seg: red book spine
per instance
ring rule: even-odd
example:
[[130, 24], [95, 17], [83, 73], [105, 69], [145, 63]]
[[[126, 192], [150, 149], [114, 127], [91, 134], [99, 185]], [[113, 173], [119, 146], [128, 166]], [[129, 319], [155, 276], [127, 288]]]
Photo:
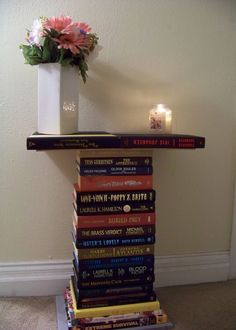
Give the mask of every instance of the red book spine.
[[95, 175], [93, 176], [78, 176], [78, 184], [81, 191], [105, 191], [128, 190], [133, 190], [152, 189], [153, 185], [153, 175], [129, 175], [107, 176]]
[[77, 229], [82, 228], [105, 227], [130, 226], [147, 225], [151, 225], [155, 224], [155, 212], [148, 213], [144, 213], [126, 214], [121, 214], [113, 215], [115, 214], [108, 215], [82, 216], [78, 216], [74, 210], [73, 219], [73, 221]]

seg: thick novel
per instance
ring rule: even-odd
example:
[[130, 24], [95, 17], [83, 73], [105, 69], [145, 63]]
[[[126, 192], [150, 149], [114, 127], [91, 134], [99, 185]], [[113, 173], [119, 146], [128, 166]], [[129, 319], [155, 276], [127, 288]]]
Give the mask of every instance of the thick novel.
[[74, 198], [77, 204], [81, 204], [106, 203], [109, 205], [113, 203], [136, 202], [151, 202], [155, 201], [156, 195], [155, 190], [151, 189], [147, 189], [135, 190], [130, 189], [126, 191], [121, 190], [111, 191], [109, 189], [106, 191], [100, 191], [96, 192], [91, 190], [92, 191], [86, 192], [82, 191], [78, 185], [74, 183], [74, 188], [73, 192]]

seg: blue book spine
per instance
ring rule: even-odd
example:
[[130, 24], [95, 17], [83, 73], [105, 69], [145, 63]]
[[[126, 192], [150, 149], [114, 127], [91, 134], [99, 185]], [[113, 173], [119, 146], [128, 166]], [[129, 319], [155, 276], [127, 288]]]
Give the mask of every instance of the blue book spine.
[[153, 170], [152, 166], [115, 166], [95, 167], [90, 167], [77, 166], [77, 170], [80, 175], [83, 176], [91, 176], [98, 175], [102, 176], [103, 175], [107, 176], [118, 175], [149, 175], [153, 174]]
[[138, 237], [134, 237], [128, 238], [130, 237], [120, 238], [101, 239], [85, 240], [75, 240], [76, 247], [79, 249], [88, 248], [109, 247], [135, 245], [154, 244], [155, 242], [155, 235], [149, 235], [151, 236]]
[[155, 256], [151, 255], [124, 257], [105, 258], [95, 259], [87, 259], [77, 260], [76, 255], [73, 251], [74, 259], [76, 264], [76, 268], [81, 270], [82, 269], [99, 269], [109, 267], [118, 268], [116, 267], [121, 267], [129, 265], [136, 266], [142, 265], [153, 266], [154, 264], [154, 257]]

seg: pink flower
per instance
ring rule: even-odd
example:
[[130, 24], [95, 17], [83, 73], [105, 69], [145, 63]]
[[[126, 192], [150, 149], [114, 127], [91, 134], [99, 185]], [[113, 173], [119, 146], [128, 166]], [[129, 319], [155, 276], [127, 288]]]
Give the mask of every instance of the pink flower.
[[91, 29], [88, 24], [87, 24], [83, 22], [77, 22], [79, 23], [75, 23], [75, 24], [78, 28], [84, 32], [88, 33], [89, 31], [90, 33]]
[[52, 17], [48, 19], [43, 23], [43, 27], [48, 30], [54, 29], [59, 33], [58, 37], [53, 39], [58, 43], [58, 48], [70, 49], [73, 54], [78, 54], [81, 49], [88, 49], [91, 47], [92, 41], [88, 34], [91, 29], [86, 23], [80, 22], [74, 23], [71, 17], [62, 15], [58, 18]]
[[76, 29], [73, 31], [72, 29], [70, 33], [60, 35], [59, 37], [54, 40], [58, 42], [58, 48], [70, 49], [72, 53], [76, 55], [77, 54], [80, 52], [80, 49], [89, 49], [91, 46], [91, 41], [90, 37], [80, 33], [78, 33], [78, 29]]
[[71, 23], [72, 25], [72, 19], [70, 16], [66, 16], [62, 15], [59, 17], [53, 17], [49, 18], [43, 23], [43, 27], [49, 30], [53, 29], [59, 32], [62, 32], [63, 34], [63, 30], [65, 30]]

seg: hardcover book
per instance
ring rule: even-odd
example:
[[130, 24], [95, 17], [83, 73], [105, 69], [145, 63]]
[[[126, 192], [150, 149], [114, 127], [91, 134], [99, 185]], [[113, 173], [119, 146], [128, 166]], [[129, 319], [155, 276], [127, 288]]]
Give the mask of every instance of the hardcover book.
[[78, 259], [88, 259], [107, 258], [116, 257], [144, 255], [154, 254], [154, 244], [124, 246], [110, 247], [99, 248], [95, 248], [77, 249], [73, 241], [74, 249], [74, 250]]
[[[151, 175], [153, 174], [153, 170], [152, 166], [89, 166], [91, 167], [77, 165], [78, 179], [79, 177], [78, 182], [80, 186], [80, 176], [132, 176]], [[112, 178], [109, 179], [112, 180]]]
[[118, 278], [120, 277], [121, 279], [126, 278], [133, 277], [137, 276], [137, 277], [149, 275], [154, 275], [154, 265], [122, 265], [118, 267], [114, 267], [111, 265], [106, 265], [102, 268], [90, 269], [81, 269], [78, 267], [78, 263], [74, 260], [73, 261], [74, 269], [74, 273], [75, 273], [78, 280], [90, 280], [111, 279]]
[[76, 301], [76, 304], [77, 308], [82, 308], [103, 307], [108, 306], [121, 305], [133, 303], [138, 303], [142, 302], [155, 301], [156, 299], [156, 295], [154, 291], [146, 293], [147, 292], [130, 293], [129, 295], [125, 294], [113, 295], [107, 296], [100, 296], [88, 298], [82, 298], [78, 295], [77, 294], [77, 290], [75, 289], [77, 285], [75, 278], [74, 279], [73, 275], [71, 279], [73, 287]]
[[100, 175], [84, 176], [78, 175], [78, 185], [77, 189], [84, 192], [99, 191], [105, 191], [128, 190], [138, 190], [151, 189], [153, 185], [153, 175]]
[[[84, 230], [88, 229], [95, 228], [99, 229], [108, 227], [111, 231], [115, 227], [123, 227], [127, 228], [127, 232], [130, 233], [132, 227], [134, 226], [155, 225], [156, 213], [149, 210], [155, 210], [155, 203], [147, 203], [147, 205], [137, 205], [137, 209], [132, 203], [131, 205], [127, 204], [121, 205], [122, 206], [105, 207], [98, 205], [90, 207], [78, 207], [78, 209], [76, 205], [73, 206], [75, 207], [72, 218], [74, 223], [77, 230]], [[83, 214], [81, 215], [77, 215], [77, 212]], [[102, 216], [101, 213], [105, 213]]]
[[73, 252], [74, 256], [75, 268], [81, 271], [84, 270], [94, 270], [104, 268], [110, 268], [108, 267], [117, 268], [127, 266], [127, 265], [135, 267], [136, 266], [142, 266], [146, 265], [150, 267], [154, 268], [154, 255], [142, 255], [136, 256], [118, 257], [106, 258], [90, 259], [86, 259], [80, 260], [76, 257], [76, 253], [78, 252]]
[[106, 287], [115, 286], [113, 287], [120, 286], [130, 286], [135, 285], [135, 286], [149, 283], [153, 283], [155, 281], [155, 277], [153, 273], [149, 275], [139, 276], [134, 277], [120, 278], [107, 279], [89, 280], [77, 280], [77, 287], [80, 288], [87, 289], [89, 290], [95, 288]]
[[62, 149], [106, 149], [129, 148], [140, 149], [167, 148], [184, 149], [205, 148], [205, 138], [199, 136], [175, 134], [164, 135], [164, 134], [156, 135], [158, 134], [113, 134], [104, 132], [102, 133], [93, 133], [89, 132], [85, 133], [80, 133], [68, 135], [44, 135], [36, 132], [27, 138], [27, 150], [39, 150]]
[[119, 305], [104, 307], [98, 307], [82, 309], [78, 309], [76, 305], [76, 300], [73, 288], [72, 281], [70, 281], [70, 288], [71, 298], [74, 310], [74, 318], [80, 319], [83, 318], [88, 318], [106, 316], [129, 314], [130, 313], [147, 312], [157, 310], [161, 309], [160, 308], [160, 304], [158, 300], [150, 302], [137, 303], [131, 304]]
[[[136, 213], [141, 214], [143, 213], [154, 214], [155, 208], [155, 202], [131, 202], [111, 203], [113, 204], [107, 203], [95, 203], [83, 204], [79, 203], [79, 205], [75, 200], [73, 204], [73, 205], [76, 212], [77, 216], [87, 216], [94, 215], [92, 216], [107, 215], [132, 215], [136, 215]], [[120, 223], [123, 223], [121, 219]], [[95, 220], [94, 218], [94, 222], [95, 224]], [[150, 219], [152, 218], [147, 218]]]
[[[151, 202], [155, 201], [156, 196], [155, 191], [151, 187], [147, 189], [143, 189], [135, 190], [129, 188], [125, 192], [123, 188], [122, 190], [116, 189], [116, 191], [112, 191], [108, 188], [103, 191], [92, 191], [94, 190], [87, 191], [83, 191], [78, 184], [74, 184], [73, 196], [77, 204], [89, 204], [106, 203], [109, 205], [116, 203], [133, 202], [133, 203], [142, 202]], [[148, 177], [147, 175], [143, 177]]]
[[76, 239], [76, 236], [75, 238], [72, 231], [72, 233], [73, 239], [77, 249], [82, 249], [107, 247], [128, 246], [137, 245], [154, 244], [155, 242], [155, 235], [142, 236], [128, 237], [121, 238], [121, 237], [112, 238], [92, 239]]
[[79, 288], [81, 289], [79, 289], [74, 287], [74, 291], [76, 291], [76, 296], [77, 296], [81, 298], [90, 298], [102, 296], [108, 297], [114, 295], [118, 295], [122, 294], [122, 295], [126, 294], [137, 293], [151, 293], [153, 290], [153, 283], [148, 283], [146, 284], [142, 284], [135, 286], [136, 285], [129, 286], [105, 287], [90, 289], [91, 290]]
[[108, 227], [104, 227], [96, 228], [98, 227], [84, 228], [77, 228], [77, 226], [73, 220], [73, 232], [76, 240], [88, 239], [109, 238], [115, 238], [117, 237], [122, 238], [136, 236], [143, 236], [154, 235], [155, 233], [155, 225], [132, 226], [118, 226], [115, 228]]
[[144, 158], [148, 157], [152, 158], [153, 154], [153, 151], [148, 149], [147, 150], [135, 149], [120, 149], [118, 155], [117, 150], [113, 149], [108, 149], [92, 150], [81, 149], [76, 151], [76, 160], [79, 160], [83, 158], [89, 159], [93, 158], [94, 159], [100, 158], [98, 159], [104, 158], [111, 159], [128, 158], [132, 157], [133, 160], [136, 157], [140, 158], [144, 157]]
[[67, 288], [65, 294], [65, 299], [67, 315], [70, 326], [76, 326], [83, 330], [102, 330], [122, 328], [139, 327], [145, 327], [148, 325], [155, 324], [157, 327], [157, 324], [165, 324], [168, 320], [167, 316], [163, 310], [157, 310], [145, 312], [138, 312], [120, 315], [105, 316], [84, 318], [75, 318], [75, 311], [69, 288]]
[[[152, 158], [153, 157], [144, 155], [142, 156], [132, 156], [132, 152], [129, 151], [129, 154], [126, 152], [127, 155], [122, 157], [121, 156], [117, 157], [117, 151], [114, 156], [112, 156], [112, 152], [110, 150], [108, 155], [106, 151], [107, 157], [104, 157], [104, 153], [99, 152], [100, 157], [99, 158], [97, 153], [96, 151], [96, 155], [92, 156], [91, 152], [87, 155], [84, 156], [86, 157], [81, 157], [81, 151], [77, 156], [76, 161], [79, 166], [81, 172], [81, 168], [86, 169], [89, 171], [96, 169], [110, 168], [111, 169], [114, 167], [139, 167], [143, 168], [147, 166], [151, 167], [152, 163]], [[120, 151], [119, 154], [120, 156]]]

